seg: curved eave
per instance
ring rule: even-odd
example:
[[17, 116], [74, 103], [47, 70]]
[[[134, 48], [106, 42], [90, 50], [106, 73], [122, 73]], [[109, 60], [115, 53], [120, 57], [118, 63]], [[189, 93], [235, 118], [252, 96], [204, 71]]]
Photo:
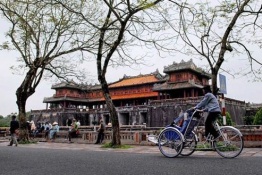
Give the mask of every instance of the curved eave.
[[153, 87], [153, 91], [166, 91], [175, 90], [182, 89], [195, 88], [202, 89], [203, 87], [204, 86], [188, 82], [184, 82], [182, 83], [166, 83], [159, 85], [157, 85]]
[[174, 70], [170, 69], [166, 69], [165, 71], [165, 68], [163, 72], [166, 73], [181, 72], [188, 71], [188, 70], [196, 73], [206, 77], [209, 78], [213, 77], [211, 76], [212, 75], [203, 71], [198, 70], [190, 68], [185, 68], [181, 69]]
[[55, 97], [50, 97], [48, 98], [44, 98], [43, 103], [51, 103], [65, 101], [81, 102], [90, 102], [90, 100], [88, 99], [73, 98], [71, 97], [61, 97], [53, 98]]

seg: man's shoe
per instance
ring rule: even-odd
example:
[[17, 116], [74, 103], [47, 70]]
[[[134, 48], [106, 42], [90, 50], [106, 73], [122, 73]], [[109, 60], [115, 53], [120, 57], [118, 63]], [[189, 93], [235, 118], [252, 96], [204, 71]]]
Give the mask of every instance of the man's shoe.
[[13, 146], [9, 144], [9, 145], [6, 146]]

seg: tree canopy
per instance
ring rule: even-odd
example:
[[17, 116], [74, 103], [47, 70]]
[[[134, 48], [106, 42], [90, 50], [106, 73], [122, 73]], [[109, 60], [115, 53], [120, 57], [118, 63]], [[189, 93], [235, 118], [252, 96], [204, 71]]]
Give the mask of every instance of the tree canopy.
[[253, 124], [256, 125], [262, 125], [262, 107], [256, 114], [254, 118]]
[[[180, 47], [175, 48], [177, 51], [205, 61], [208, 63], [208, 68], [212, 74], [212, 80], [213, 92], [217, 87], [217, 76], [218, 72], [225, 72], [230, 75], [239, 77], [248, 75], [252, 75], [253, 80], [257, 81], [261, 81], [261, 61], [253, 51], [261, 49], [261, 20], [262, 10], [260, 1], [258, 0], [214, 1], [213, 0], [204, 2], [194, 1], [184, 1], [179, 4], [180, 13], [179, 18], [180, 23], [178, 27], [172, 23], [169, 23], [173, 30], [181, 36], [179, 42], [182, 40], [184, 44]], [[231, 61], [234, 62], [238, 61], [243, 63], [235, 67], [227, 67], [227, 64], [223, 64]], [[245, 61], [238, 59], [239, 55], [244, 55]]]
[[[27, 99], [35, 92], [37, 86], [45, 75], [49, 77], [54, 75], [58, 78], [67, 80], [71, 77], [83, 78], [85, 76], [80, 69], [78, 64], [81, 58], [83, 50], [88, 51], [88, 47], [92, 47], [92, 43], [87, 47], [85, 40], [92, 40], [92, 36], [82, 23], [81, 19], [76, 15], [67, 13], [67, 12], [60, 4], [52, 4], [52, 1], [38, 1], [32, 0], [22, 1], [2, 0], [0, 3], [0, 10], [2, 15], [7, 21], [10, 26], [10, 28], [6, 35], [10, 39], [1, 45], [1, 49], [12, 49], [19, 53], [20, 57], [18, 59], [19, 65], [18, 70], [24, 73], [25, 77], [21, 84], [18, 88], [16, 92], [19, 115], [20, 126], [25, 132], [19, 132], [23, 135], [26, 135], [26, 115], [25, 107]], [[72, 55], [72, 54], [80, 51], [80, 55]]]

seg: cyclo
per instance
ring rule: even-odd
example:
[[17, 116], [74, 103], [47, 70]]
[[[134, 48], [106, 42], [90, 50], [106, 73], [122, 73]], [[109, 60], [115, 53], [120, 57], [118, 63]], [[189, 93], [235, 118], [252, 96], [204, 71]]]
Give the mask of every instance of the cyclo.
[[225, 158], [233, 158], [239, 156], [243, 149], [243, 136], [241, 132], [237, 129], [231, 126], [219, 126], [217, 121], [213, 122], [214, 126], [219, 133], [219, 137], [213, 140], [213, 137], [210, 133], [207, 137], [205, 141], [200, 142], [197, 133], [199, 126], [200, 121], [203, 116], [203, 111], [199, 110], [189, 109], [183, 114], [188, 116], [184, 121], [183, 125], [179, 126], [175, 123], [173, 123], [161, 131], [158, 137], [158, 142], [157, 142], [160, 152], [165, 156], [171, 158], [180, 155], [184, 156], [188, 156], [192, 154], [197, 150], [216, 151], [219, 155]]

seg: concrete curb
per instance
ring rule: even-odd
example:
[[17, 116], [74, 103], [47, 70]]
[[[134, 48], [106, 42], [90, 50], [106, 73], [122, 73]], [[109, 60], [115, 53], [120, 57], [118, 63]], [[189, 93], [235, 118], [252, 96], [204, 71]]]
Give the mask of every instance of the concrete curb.
[[[156, 146], [149, 146], [131, 145], [131, 148], [125, 149], [102, 148], [101, 145], [93, 144], [88, 144], [68, 143], [64, 143], [44, 142], [39, 142], [36, 144], [21, 144], [17, 146], [19, 147], [37, 149], [37, 148], [54, 149], [65, 149], [76, 150], [97, 151], [107, 151], [118, 152], [135, 153], [154, 154], [158, 154], [162, 155], [159, 150], [160, 149]], [[239, 157], [244, 157], [248, 156], [255, 157], [262, 157], [262, 148], [244, 148], [242, 152]], [[194, 156], [220, 156], [214, 151], [196, 151], [191, 155]], [[0, 140], [0, 146], [7, 146], [8, 144], [8, 140]]]

